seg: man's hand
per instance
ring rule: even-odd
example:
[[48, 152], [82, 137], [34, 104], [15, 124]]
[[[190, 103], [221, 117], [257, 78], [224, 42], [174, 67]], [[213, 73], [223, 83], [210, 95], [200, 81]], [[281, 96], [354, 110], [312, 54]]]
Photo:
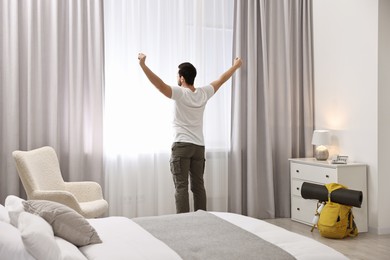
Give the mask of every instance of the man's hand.
[[139, 53], [138, 56], [138, 58], [140, 65], [145, 64], [146, 56], [145, 54], [141, 53]]
[[238, 68], [241, 67], [242, 63], [242, 62], [241, 58], [237, 57], [234, 59], [234, 61], [233, 66]]

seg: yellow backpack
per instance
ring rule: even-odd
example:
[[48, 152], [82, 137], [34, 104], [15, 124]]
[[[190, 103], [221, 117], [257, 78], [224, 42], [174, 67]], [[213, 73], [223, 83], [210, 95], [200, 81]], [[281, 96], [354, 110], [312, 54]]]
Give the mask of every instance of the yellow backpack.
[[340, 239], [348, 236], [353, 237], [358, 235], [358, 229], [354, 221], [354, 217], [352, 211], [352, 206], [343, 205], [338, 203], [332, 202], [330, 198], [331, 192], [338, 189], [343, 188], [348, 188], [340, 184], [335, 183], [331, 183], [325, 185], [328, 190], [328, 200], [322, 209], [319, 216], [317, 227], [321, 235], [321, 236], [329, 238], [336, 238]]

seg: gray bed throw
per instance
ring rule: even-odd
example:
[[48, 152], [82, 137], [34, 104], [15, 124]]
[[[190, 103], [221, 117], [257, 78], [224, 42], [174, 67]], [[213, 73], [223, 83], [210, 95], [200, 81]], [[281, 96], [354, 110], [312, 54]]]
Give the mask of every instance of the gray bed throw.
[[296, 259], [291, 255], [278, 247], [241, 228], [230, 223], [210, 213], [198, 210], [197, 212], [168, 215], [156, 217], [150, 217], [134, 218], [133, 220], [157, 238], [162, 241], [175, 251], [185, 260], [196, 259], [219, 259], [223, 260], [234, 259], [270, 259], [274, 260], [279, 259]]

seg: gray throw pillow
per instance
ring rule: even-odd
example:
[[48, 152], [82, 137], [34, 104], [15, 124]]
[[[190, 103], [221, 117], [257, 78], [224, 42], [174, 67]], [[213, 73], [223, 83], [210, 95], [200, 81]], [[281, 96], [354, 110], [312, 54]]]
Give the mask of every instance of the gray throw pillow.
[[74, 210], [65, 205], [55, 202], [43, 200], [29, 200], [27, 201], [23, 201], [24, 210], [27, 212], [38, 215], [47, 221], [52, 226], [54, 233], [54, 235], [62, 238], [77, 246], [84, 246], [90, 244], [94, 244], [102, 242], [96, 231], [85, 218]]

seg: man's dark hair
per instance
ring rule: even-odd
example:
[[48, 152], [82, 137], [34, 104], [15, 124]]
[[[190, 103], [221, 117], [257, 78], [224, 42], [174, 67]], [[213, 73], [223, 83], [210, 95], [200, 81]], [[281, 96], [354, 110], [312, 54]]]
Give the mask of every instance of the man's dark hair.
[[190, 63], [188, 62], [184, 62], [178, 66], [179, 70], [178, 74], [180, 75], [178, 76], [183, 76], [187, 84], [192, 85], [194, 84], [194, 81], [197, 74], [196, 68]]

